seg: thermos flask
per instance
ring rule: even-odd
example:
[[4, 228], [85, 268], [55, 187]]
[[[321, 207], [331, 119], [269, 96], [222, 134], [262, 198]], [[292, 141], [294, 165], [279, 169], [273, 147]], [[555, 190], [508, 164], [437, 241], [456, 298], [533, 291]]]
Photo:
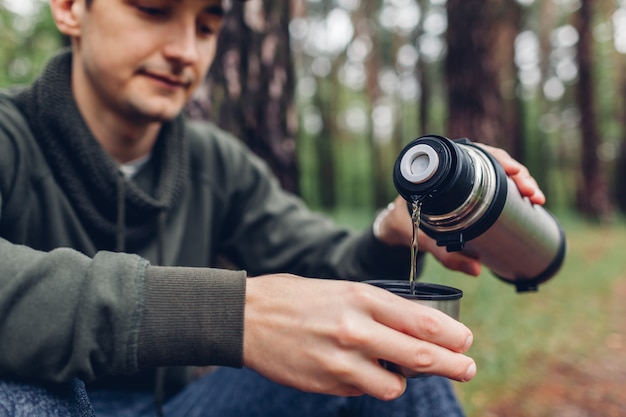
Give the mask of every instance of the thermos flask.
[[420, 228], [441, 246], [445, 246], [448, 251], [460, 251], [477, 258], [500, 279], [516, 286], [518, 291], [536, 291], [539, 284], [553, 277], [559, 270], [565, 257], [566, 239], [560, 224], [552, 214], [541, 206], [531, 203], [528, 198], [522, 197], [513, 181], [508, 177], [500, 164], [492, 155], [467, 139], [451, 140], [441, 136], [424, 136], [414, 140], [403, 149], [395, 163], [393, 177], [395, 187], [407, 202], [421, 204]]

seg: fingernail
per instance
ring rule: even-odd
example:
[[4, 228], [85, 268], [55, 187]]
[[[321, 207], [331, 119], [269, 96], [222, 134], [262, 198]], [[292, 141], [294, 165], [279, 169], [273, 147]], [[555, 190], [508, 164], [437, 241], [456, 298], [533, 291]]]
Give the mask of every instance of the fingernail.
[[477, 277], [480, 273], [480, 267], [476, 265], [478, 264], [476, 263], [466, 263], [463, 267], [465, 273], [471, 276]]
[[473, 361], [467, 369], [463, 382], [469, 381], [469, 380], [473, 379], [476, 374], [477, 368], [476, 369], [476, 365]]
[[463, 351], [464, 352], [468, 351], [473, 343], [473, 336], [471, 333], [467, 338], [464, 346]]
[[539, 199], [545, 201], [546, 199], [546, 197], [540, 189], [538, 192], [537, 190], [537, 195]]

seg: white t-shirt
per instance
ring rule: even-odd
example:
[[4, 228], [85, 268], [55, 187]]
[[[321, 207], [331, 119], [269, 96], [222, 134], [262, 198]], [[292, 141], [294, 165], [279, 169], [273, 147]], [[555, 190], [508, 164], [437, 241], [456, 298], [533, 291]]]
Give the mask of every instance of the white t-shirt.
[[136, 173], [140, 171], [143, 166], [150, 160], [152, 154], [149, 154], [144, 156], [128, 162], [119, 165], [119, 168], [122, 173], [127, 179], [131, 179]]

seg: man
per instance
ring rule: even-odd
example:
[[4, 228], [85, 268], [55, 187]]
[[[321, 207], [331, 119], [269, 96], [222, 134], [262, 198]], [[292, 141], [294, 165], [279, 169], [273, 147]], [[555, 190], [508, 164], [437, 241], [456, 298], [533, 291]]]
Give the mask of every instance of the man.
[[[55, 56], [35, 84], [0, 96], [0, 374], [0, 410], [14, 410], [6, 414], [72, 415], [89, 400], [98, 415], [151, 415], [162, 408], [166, 415], [337, 415], [349, 409], [352, 415], [463, 415], [445, 378], [437, 377], [407, 380], [379, 365], [381, 359], [420, 371], [462, 381], [472, 380], [477, 370], [473, 360], [464, 354], [473, 343], [470, 329], [440, 313], [355, 281], [408, 276], [408, 250], [412, 230], [405, 204], [398, 204], [379, 219], [377, 233], [353, 234], [308, 211], [299, 200], [282, 192], [264, 164], [228, 136], [209, 125], [185, 120], [179, 113], [212, 64], [223, 15], [222, 0], [51, 0], [51, 10], [58, 29], [72, 40], [71, 50]], [[525, 169], [503, 152], [492, 148], [523, 193], [540, 204], [544, 198]], [[479, 262], [438, 248], [423, 235], [419, 244], [448, 267], [478, 275]], [[227, 258], [238, 270], [214, 269], [218, 255]], [[204, 365], [226, 366], [203, 377]], [[70, 381], [78, 396], [57, 387]], [[88, 400], [77, 378], [87, 382]]]

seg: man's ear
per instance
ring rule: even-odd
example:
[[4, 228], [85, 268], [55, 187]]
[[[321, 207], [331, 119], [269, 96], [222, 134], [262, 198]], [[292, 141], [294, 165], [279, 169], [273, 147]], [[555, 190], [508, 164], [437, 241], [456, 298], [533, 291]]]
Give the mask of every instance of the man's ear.
[[75, 38], [79, 36], [81, 31], [81, 20], [85, 5], [84, 0], [50, 0], [50, 4], [52, 15], [56, 25], [60, 32], [72, 38]]

